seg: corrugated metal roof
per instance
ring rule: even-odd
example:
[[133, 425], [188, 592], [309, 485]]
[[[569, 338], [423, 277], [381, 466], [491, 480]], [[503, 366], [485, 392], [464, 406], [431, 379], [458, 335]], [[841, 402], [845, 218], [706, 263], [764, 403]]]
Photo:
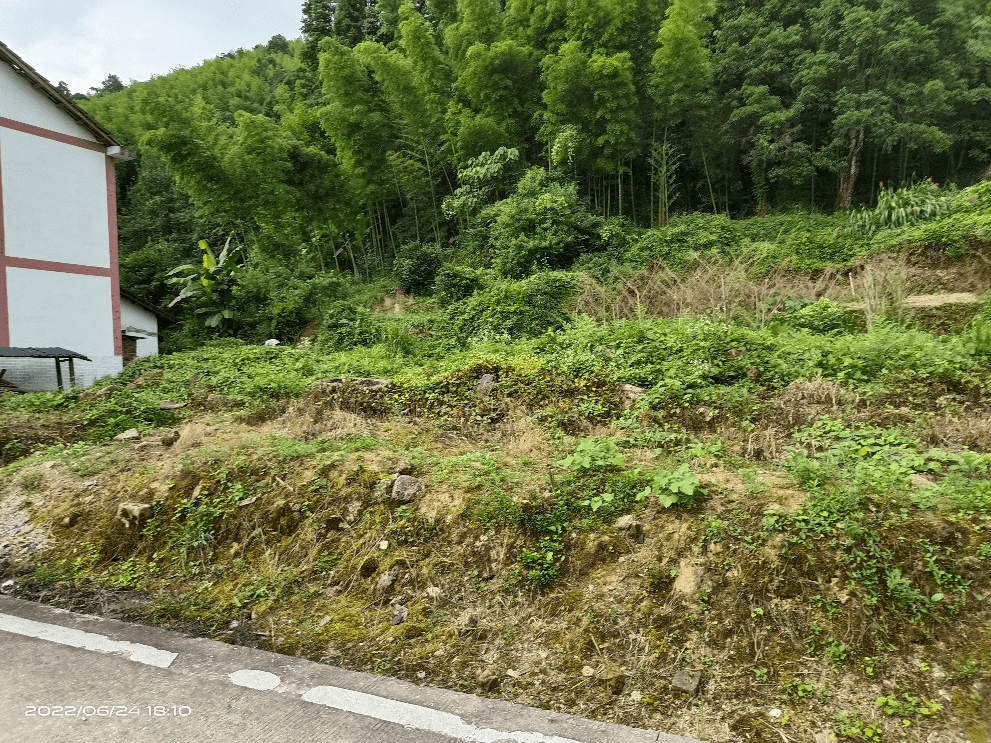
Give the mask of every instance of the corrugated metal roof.
[[92, 361], [87, 356], [59, 347], [33, 348], [7, 347], [0, 347], [0, 357], [22, 358], [75, 359], [81, 359], [87, 361]]
[[51, 83], [4, 44], [0, 41], [0, 60], [6, 63], [18, 74], [27, 80], [31, 86], [50, 99], [52, 103], [78, 122], [82, 126], [90, 131], [97, 139], [101, 143], [108, 146], [121, 146], [120, 142], [92, 116], [80, 107], [70, 98], [64, 95]]

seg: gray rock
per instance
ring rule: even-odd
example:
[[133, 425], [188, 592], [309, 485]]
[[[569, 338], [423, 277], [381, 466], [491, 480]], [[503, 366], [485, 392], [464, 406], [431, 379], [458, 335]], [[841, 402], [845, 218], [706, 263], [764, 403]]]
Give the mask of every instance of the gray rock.
[[398, 566], [395, 565], [386, 572], [381, 575], [376, 582], [375, 589], [378, 593], [385, 592], [394, 583], [403, 570]]
[[384, 500], [393, 494], [394, 485], [398, 477], [394, 475], [383, 479], [376, 484], [374, 492], [375, 497], [380, 500]]
[[140, 434], [136, 428], [131, 428], [115, 436], [113, 440], [135, 440], [140, 438]]
[[701, 671], [691, 671], [681, 670], [676, 673], [671, 683], [671, 688], [676, 691], [691, 695], [697, 691], [701, 678]]
[[394, 615], [391, 623], [393, 626], [398, 625], [404, 622], [408, 616], [409, 612], [407, 608], [400, 604], [395, 604], [393, 608]]
[[139, 525], [151, 517], [153, 512], [151, 504], [135, 503], [121, 503], [118, 507], [116, 515], [116, 519], [120, 521], [124, 524], [125, 528], [129, 528], [133, 524]]
[[481, 376], [476, 386], [476, 395], [481, 398], [485, 398], [489, 396], [497, 384], [495, 376], [487, 373]]
[[479, 684], [483, 691], [492, 692], [498, 689], [502, 680], [499, 674], [487, 669], [480, 672], [477, 677]]
[[648, 390], [638, 386], [627, 384], [621, 384], [619, 390], [624, 408], [631, 408]]
[[935, 483], [924, 475], [917, 473], [910, 473], [909, 478], [911, 483], [911, 487], [915, 490], [923, 490], [935, 487], [936, 483]]
[[642, 524], [635, 519], [631, 514], [618, 518], [614, 525], [616, 529], [626, 532], [628, 537], [640, 544], [644, 542]]
[[168, 411], [181, 409], [187, 407], [188, 403], [181, 403], [175, 402], [171, 400], [162, 400], [159, 405], [159, 409]]
[[424, 480], [407, 475], [400, 475], [396, 477], [391, 490], [391, 496], [393, 500], [403, 503], [407, 503], [411, 501], [423, 492], [427, 486]]

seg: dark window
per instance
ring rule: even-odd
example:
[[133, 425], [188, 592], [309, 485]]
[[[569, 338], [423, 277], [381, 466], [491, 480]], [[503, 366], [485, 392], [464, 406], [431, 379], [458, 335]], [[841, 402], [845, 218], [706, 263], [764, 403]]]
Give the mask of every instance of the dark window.
[[123, 363], [125, 366], [137, 358], [137, 344], [138, 338], [132, 336], [124, 335], [122, 338]]

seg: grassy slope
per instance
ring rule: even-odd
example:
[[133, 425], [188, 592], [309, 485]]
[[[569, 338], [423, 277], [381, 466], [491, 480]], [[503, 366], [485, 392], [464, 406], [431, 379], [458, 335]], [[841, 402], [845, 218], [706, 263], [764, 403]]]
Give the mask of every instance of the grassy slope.
[[[977, 328], [942, 336], [884, 321], [859, 330], [827, 306], [759, 329], [702, 319], [578, 322], [564, 330], [529, 341], [454, 349], [437, 344], [386, 344], [328, 355], [309, 348], [219, 347], [138, 362], [89, 393], [29, 395], [1, 401], [0, 533], [27, 513], [35, 526], [5, 539], [16, 548], [44, 542], [17, 589], [27, 595], [90, 609], [116, 605], [118, 613], [356, 667], [562, 710], [716, 740], [808, 740], [822, 728], [849, 740], [920, 740], [943, 728], [987, 741], [991, 690], [991, 415], [987, 403], [989, 345]], [[401, 469], [424, 479], [427, 490], [410, 504], [388, 499], [379, 483]], [[155, 514], [140, 531], [113, 519], [119, 502], [151, 503]], [[668, 685], [681, 668], [703, 671], [703, 686], [687, 704]], [[391, 377], [386, 389], [314, 384], [316, 379], [343, 375]], [[139, 442], [113, 442], [111, 436], [134, 425], [145, 435]], [[478, 395], [475, 384], [488, 372], [499, 382], [491, 394]], [[163, 398], [190, 404], [176, 413], [158, 409]], [[613, 522], [629, 513], [638, 524], [621, 531]], [[160, 438], [174, 429], [182, 435], [169, 447]]]

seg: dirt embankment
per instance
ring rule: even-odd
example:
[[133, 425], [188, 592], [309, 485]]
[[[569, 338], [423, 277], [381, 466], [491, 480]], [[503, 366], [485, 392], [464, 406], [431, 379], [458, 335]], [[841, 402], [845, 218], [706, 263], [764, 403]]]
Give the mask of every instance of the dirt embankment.
[[[8, 575], [4, 591], [427, 683], [714, 741], [889, 740], [984, 743], [991, 717], [991, 519], [984, 513], [924, 509], [917, 504], [940, 474], [895, 498], [866, 496], [858, 504], [838, 503], [782, 467], [794, 430], [826, 415], [873, 421], [899, 415], [897, 407], [863, 401], [832, 382], [797, 383], [764, 402], [759, 425], [743, 431], [697, 410], [697, 436], [657, 425], [651, 437], [602, 426], [582, 433], [623, 442], [623, 465], [597, 473], [576, 473], [554, 463], [574, 442], [512, 411], [496, 422], [469, 428], [343, 406], [316, 392], [275, 417], [249, 423], [228, 411], [195, 413], [178, 428], [102, 445], [75, 444], [21, 460], [0, 470], [0, 556]], [[936, 445], [991, 445], [989, 415], [954, 399], [929, 412], [919, 432]], [[636, 499], [644, 471], [685, 462], [701, 481], [697, 496], [665, 509], [656, 498]], [[612, 496], [596, 512], [583, 502], [606, 492]]]

